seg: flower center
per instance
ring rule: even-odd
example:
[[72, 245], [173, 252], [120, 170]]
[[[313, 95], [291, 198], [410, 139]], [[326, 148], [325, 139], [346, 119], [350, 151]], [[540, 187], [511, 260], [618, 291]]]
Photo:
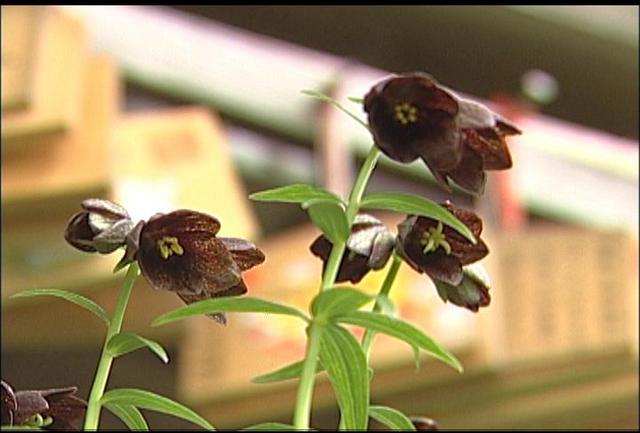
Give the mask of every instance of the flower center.
[[405, 102], [406, 103], [398, 104], [394, 107], [395, 117], [397, 121], [406, 126], [409, 123], [413, 123], [417, 121], [417, 115], [418, 111], [417, 108]]
[[442, 247], [447, 255], [451, 254], [451, 246], [447, 241], [443, 232], [443, 226], [442, 222], [438, 222], [437, 228], [432, 227], [425, 231], [422, 239], [420, 244], [424, 246], [423, 250], [424, 254], [435, 251], [440, 247]]
[[45, 427], [51, 425], [54, 419], [48, 416], [45, 418], [40, 414], [38, 413], [31, 416], [24, 421], [23, 425], [27, 427]]
[[184, 250], [179, 243], [176, 237], [165, 237], [157, 241], [158, 249], [159, 247], [160, 254], [163, 259], [168, 259], [168, 257], [175, 253], [180, 256], [184, 254]]

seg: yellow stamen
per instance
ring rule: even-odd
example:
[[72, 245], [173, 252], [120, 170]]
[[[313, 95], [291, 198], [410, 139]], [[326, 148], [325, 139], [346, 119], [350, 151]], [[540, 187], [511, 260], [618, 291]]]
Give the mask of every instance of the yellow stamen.
[[445, 236], [443, 232], [443, 226], [442, 222], [438, 222], [437, 227], [433, 228], [434, 227], [429, 228], [424, 234], [421, 243], [424, 247], [423, 250], [424, 254], [435, 251], [440, 247], [442, 247], [447, 255], [451, 255], [451, 246], [447, 241]]
[[394, 107], [395, 115], [396, 120], [400, 122], [401, 124], [406, 125], [409, 123], [413, 123], [417, 121], [417, 116], [418, 112], [417, 108], [405, 102], [406, 103], [399, 104]]
[[157, 241], [158, 248], [160, 252], [160, 256], [164, 259], [168, 259], [173, 253], [180, 256], [184, 254], [184, 249], [179, 243], [176, 237], [165, 237]]

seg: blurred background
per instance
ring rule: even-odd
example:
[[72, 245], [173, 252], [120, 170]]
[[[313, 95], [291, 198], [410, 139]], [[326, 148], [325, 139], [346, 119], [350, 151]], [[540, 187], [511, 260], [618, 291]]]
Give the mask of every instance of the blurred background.
[[[297, 205], [250, 202], [248, 193], [292, 183], [316, 183], [344, 195], [372, 141], [365, 130], [338, 111], [300, 93], [306, 88], [328, 92], [365, 117], [348, 96], [362, 97], [372, 85], [390, 73], [424, 71], [464, 95], [482, 101], [516, 123], [525, 133], [509, 141], [515, 167], [507, 172], [490, 172], [486, 194], [478, 199], [458, 190], [448, 195], [438, 188], [423, 164], [399, 165], [383, 157], [367, 191], [403, 191], [476, 209], [483, 217], [490, 254], [483, 262], [492, 277], [492, 305], [476, 314], [442, 302], [428, 279], [403, 267], [391, 295], [401, 316], [413, 322], [460, 358], [466, 369], [462, 375], [426, 356], [417, 371], [410, 347], [379, 336], [374, 347], [372, 401], [436, 420], [442, 429], [598, 429], [638, 427], [638, 6], [325, 6], [41, 7], [2, 6], [2, 377], [17, 390], [77, 385], [87, 398], [106, 329], [83, 309], [55, 298], [9, 299], [13, 293], [40, 286], [76, 290], [112, 311], [124, 275], [111, 272], [119, 257], [85, 255], [68, 246], [62, 237], [67, 221], [85, 197], [105, 197], [124, 205], [136, 220], [182, 207], [214, 214], [222, 223], [221, 235], [252, 238], [266, 254], [267, 262], [245, 274], [251, 295], [305, 307], [317, 291], [322, 264], [307, 251], [318, 232]], [[271, 316], [232, 314], [224, 328], [203, 317], [152, 329], [153, 318], [182, 304], [175, 295], [155, 291], [139, 279], [125, 321], [125, 329], [159, 341], [168, 349], [171, 360], [166, 366], [144, 349], [117, 359], [108, 387], [139, 387], [175, 398], [225, 430], [265, 421], [290, 422], [298, 383], [252, 384], [250, 379], [304, 357], [305, 332], [296, 320]], [[338, 414], [329, 382], [320, 374], [314, 402], [313, 426], [335, 429]], [[148, 412], [151, 428], [192, 428], [191, 424]], [[375, 294], [385, 274], [383, 270], [366, 276], [360, 287]], [[101, 422], [104, 428], [125, 428], [108, 413]], [[398, 215], [376, 214], [394, 229]]]

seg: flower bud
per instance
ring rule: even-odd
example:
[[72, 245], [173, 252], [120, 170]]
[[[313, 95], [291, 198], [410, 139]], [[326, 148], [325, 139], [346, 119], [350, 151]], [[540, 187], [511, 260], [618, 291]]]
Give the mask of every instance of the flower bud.
[[126, 209], [112, 202], [102, 199], [86, 199], [81, 204], [82, 210], [71, 217], [65, 232], [65, 239], [73, 246], [85, 252], [97, 252], [103, 254], [111, 253], [125, 244], [127, 235], [134, 225]]

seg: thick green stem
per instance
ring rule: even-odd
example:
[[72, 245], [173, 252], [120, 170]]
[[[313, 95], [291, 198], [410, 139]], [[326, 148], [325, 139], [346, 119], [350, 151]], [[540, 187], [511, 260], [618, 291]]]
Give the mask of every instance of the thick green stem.
[[[320, 348], [320, 341], [323, 327], [312, 321], [308, 335], [307, 350], [299, 385], [294, 416], [294, 426], [298, 429], [309, 430], [309, 423], [313, 390], [317, 365], [317, 359]], [[359, 208], [366, 186], [380, 156], [380, 151], [376, 146], [372, 146], [360, 170], [351, 192], [345, 213], [349, 227], [352, 225]], [[333, 245], [324, 273], [320, 291], [328, 290], [334, 285], [346, 245], [345, 241]]]
[[296, 429], [308, 430], [310, 418], [313, 389], [317, 367], [317, 362], [320, 349], [320, 341], [322, 332], [322, 328], [318, 323], [312, 322], [309, 329], [307, 349], [297, 396], [297, 400], [293, 423]]
[[[402, 260], [397, 254], [393, 255], [392, 263], [388, 271], [379, 293], [377, 297], [387, 297], [397, 276]], [[362, 340], [362, 346], [368, 361], [369, 358], [373, 341], [375, 336], [375, 332], [367, 328]], [[379, 313], [382, 309], [382, 304], [377, 300], [372, 310]]]
[[100, 401], [104, 393], [113, 360], [113, 356], [107, 351], [107, 344], [112, 337], [120, 332], [127, 305], [136, 279], [140, 272], [137, 262], [133, 262], [129, 267], [119, 296], [114, 314], [109, 326], [95, 376], [94, 381], [89, 398], [83, 429], [94, 431], [98, 429], [101, 406]]

